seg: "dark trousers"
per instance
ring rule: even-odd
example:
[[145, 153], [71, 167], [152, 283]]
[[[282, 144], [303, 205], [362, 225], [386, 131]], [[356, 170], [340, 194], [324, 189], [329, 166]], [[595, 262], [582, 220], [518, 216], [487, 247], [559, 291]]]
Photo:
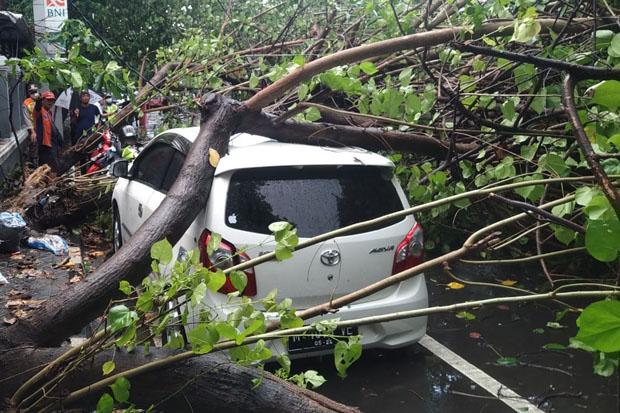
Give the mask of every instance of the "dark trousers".
[[58, 148], [57, 146], [47, 147], [40, 144], [38, 154], [39, 162], [39, 166], [46, 164], [51, 168], [52, 172], [56, 173], [59, 169]]

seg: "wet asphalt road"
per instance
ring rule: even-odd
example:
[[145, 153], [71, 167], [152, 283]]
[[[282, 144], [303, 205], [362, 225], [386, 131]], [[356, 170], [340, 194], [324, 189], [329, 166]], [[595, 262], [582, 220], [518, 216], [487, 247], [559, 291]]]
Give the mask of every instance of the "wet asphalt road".
[[[475, 320], [467, 321], [448, 313], [429, 317], [428, 334], [436, 340], [544, 411], [614, 413], [619, 411], [617, 375], [607, 378], [594, 375], [592, 371], [592, 357], [587, 353], [577, 350], [545, 350], [542, 346], [549, 343], [568, 344], [568, 339], [576, 334], [575, 315], [567, 314], [560, 322], [561, 328], [548, 328], [546, 323], [555, 321], [556, 312], [563, 307], [551, 302], [540, 302], [483, 308], [470, 311], [477, 316]], [[314, 369], [324, 374], [328, 381], [317, 391], [338, 401], [358, 407], [365, 412], [511, 412], [515, 411], [419, 344], [401, 350], [368, 350], [350, 370], [347, 379], [338, 378], [330, 356], [293, 362], [297, 369]], [[445, 274], [434, 273], [427, 276], [431, 305], [442, 305], [472, 299], [480, 299], [509, 294], [492, 288], [467, 286], [461, 290], [446, 289], [445, 284], [450, 281]], [[528, 288], [540, 283], [541, 277], [534, 272], [530, 276], [526, 275], [531, 267], [511, 270], [501, 269], [501, 279], [515, 279]], [[461, 266], [459, 274], [480, 281], [497, 282], [497, 276], [479, 268]], [[515, 357], [520, 363], [515, 366], [503, 366], [496, 364], [499, 357]], [[572, 303], [583, 306], [588, 303]]]

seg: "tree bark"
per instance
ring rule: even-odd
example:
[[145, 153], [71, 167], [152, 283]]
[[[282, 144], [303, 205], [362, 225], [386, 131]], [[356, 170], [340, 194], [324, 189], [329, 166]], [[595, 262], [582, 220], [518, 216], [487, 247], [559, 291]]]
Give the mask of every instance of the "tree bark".
[[[421, 134], [392, 131], [374, 127], [362, 127], [313, 122], [299, 122], [292, 120], [276, 123], [276, 117], [267, 113], [254, 112], [246, 115], [252, 118], [252, 122], [245, 122], [240, 129], [246, 132], [271, 137], [281, 142], [342, 147], [343, 146], [355, 146], [375, 151], [382, 150], [394, 150], [442, 158], [447, 154], [448, 149], [447, 145], [437, 139]], [[470, 149], [468, 145], [460, 145], [459, 149]]]
[[[131, 380], [130, 401], [145, 410], [152, 404], [157, 405], [156, 411], [192, 412], [197, 411], [216, 411], [239, 412], [254, 411], [277, 412], [354, 412], [358, 410], [333, 401], [311, 391], [299, 388], [265, 371], [263, 381], [259, 388], [253, 389], [252, 379], [260, 377], [261, 373], [255, 369], [233, 364], [222, 353], [202, 356], [183, 361], [143, 375]], [[66, 394], [77, 387], [81, 387], [86, 383], [94, 383], [102, 378], [102, 363], [114, 359], [117, 371], [123, 371], [174, 354], [173, 350], [151, 349], [148, 355], [139, 349], [131, 353], [123, 351], [108, 351], [100, 353], [86, 362], [64, 380], [53, 395]], [[4, 379], [0, 388], [0, 410], [5, 411], [4, 400], [8, 400], [24, 380], [24, 375], [30, 371], [50, 362], [62, 354], [67, 348], [32, 349], [23, 347], [0, 353], [0, 370]], [[72, 405], [63, 405], [58, 408], [83, 408], [92, 411], [102, 393], [100, 390]]]

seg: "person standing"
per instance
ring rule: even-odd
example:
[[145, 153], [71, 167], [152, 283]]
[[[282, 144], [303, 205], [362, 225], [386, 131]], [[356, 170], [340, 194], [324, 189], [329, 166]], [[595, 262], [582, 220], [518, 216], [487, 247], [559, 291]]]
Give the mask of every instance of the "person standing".
[[36, 167], [38, 164], [38, 147], [34, 123], [33, 113], [36, 102], [39, 96], [37, 85], [33, 83], [28, 83], [26, 90], [28, 97], [23, 101], [22, 108], [22, 117], [24, 121], [24, 124], [29, 134], [29, 155], [31, 163]]
[[71, 114], [71, 139], [72, 145], [75, 145], [80, 138], [84, 135], [88, 135], [91, 131], [92, 127], [95, 125], [97, 117], [100, 113], [99, 108], [95, 105], [90, 103], [90, 94], [88, 90], [80, 91], [80, 102], [79, 106], [75, 108]]
[[57, 173], [59, 169], [59, 156], [62, 145], [62, 139], [60, 133], [54, 124], [52, 111], [56, 98], [53, 92], [49, 91], [44, 91], [36, 102], [33, 111], [33, 116], [36, 136], [38, 147], [38, 156], [40, 165], [46, 164], [51, 168], [52, 172]]

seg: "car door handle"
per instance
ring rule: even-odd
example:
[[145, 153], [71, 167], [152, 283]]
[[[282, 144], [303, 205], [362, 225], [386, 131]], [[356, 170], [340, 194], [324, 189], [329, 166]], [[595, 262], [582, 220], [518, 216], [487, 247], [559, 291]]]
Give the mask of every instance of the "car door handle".
[[143, 206], [140, 202], [138, 205], [138, 216], [141, 218], [143, 214]]

